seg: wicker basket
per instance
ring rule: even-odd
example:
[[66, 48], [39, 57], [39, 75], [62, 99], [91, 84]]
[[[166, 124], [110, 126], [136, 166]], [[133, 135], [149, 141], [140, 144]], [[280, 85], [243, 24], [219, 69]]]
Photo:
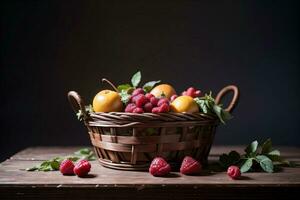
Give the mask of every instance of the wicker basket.
[[[88, 114], [85, 110], [84, 102], [76, 92], [72, 91], [67, 94], [70, 103], [75, 112], [81, 111], [83, 115], [84, 123], [88, 130], [89, 135], [99, 161], [103, 166], [116, 169], [129, 170], [146, 170], [154, 157], [158, 156], [162, 156], [172, 163], [179, 163], [185, 155], [190, 155], [205, 164], [213, 142], [215, 133], [219, 120], [214, 116], [201, 113], [192, 114], [186, 113], [159, 113], [161, 114], [145, 113], [141, 114], [120, 112], [102, 113], [94, 113]], [[218, 94], [216, 98], [216, 103], [219, 103], [222, 97], [231, 90], [234, 93], [233, 98], [226, 110], [231, 112], [236, 104], [238, 99], [238, 87], [231, 85], [222, 89]]]

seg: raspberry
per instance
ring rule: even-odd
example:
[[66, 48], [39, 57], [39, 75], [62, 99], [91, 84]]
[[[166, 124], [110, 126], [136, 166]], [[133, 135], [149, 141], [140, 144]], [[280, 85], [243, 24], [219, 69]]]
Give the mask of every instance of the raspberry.
[[132, 92], [132, 96], [135, 96], [139, 94], [144, 94], [144, 90], [142, 88], [138, 88], [136, 89]]
[[150, 101], [153, 106], [157, 106], [159, 99], [155, 97], [151, 97], [150, 100]]
[[201, 91], [200, 90], [196, 90], [194, 93], [194, 97], [198, 97], [201, 96]]
[[135, 108], [135, 110], [134, 108], [132, 112], [135, 113], [144, 113], [144, 110], [142, 108], [138, 107]]
[[195, 90], [196, 92], [195, 88], [191, 87], [189, 88], [188, 88], [186, 92], [187, 94], [187, 96], [189, 96], [193, 97], [194, 95]]
[[74, 175], [73, 168], [74, 170], [74, 165], [72, 161], [68, 159], [67, 159], [63, 161], [62, 161], [59, 168], [60, 172], [64, 175]]
[[89, 172], [91, 168], [91, 164], [86, 160], [79, 160], [81, 161], [77, 162], [75, 166], [73, 172], [74, 170], [74, 172], [77, 176], [82, 177], [86, 176]]
[[145, 97], [150, 100], [153, 96], [154, 98], [154, 95], [150, 93], [147, 93], [146, 95], [145, 93]]
[[238, 179], [241, 175], [241, 173], [239, 167], [235, 166], [230, 166], [227, 170], [227, 175], [233, 179]]
[[190, 175], [195, 174], [199, 174], [201, 171], [202, 167], [200, 163], [196, 160], [189, 156], [186, 156], [183, 160], [180, 168], [180, 172], [183, 174]]
[[153, 159], [149, 168], [149, 173], [153, 175], [154, 176], [164, 176], [168, 174], [171, 170], [171, 166], [162, 158], [161, 157], [157, 157]]
[[169, 112], [170, 108], [169, 104], [165, 103], [164, 103], [162, 104], [161, 104], [159, 108], [159, 112], [162, 113]]
[[178, 96], [175, 94], [171, 96], [170, 100], [171, 102], [175, 100]]
[[159, 113], [160, 111], [160, 107], [156, 107], [152, 108], [152, 113]]
[[143, 106], [143, 107], [146, 112], [151, 112], [153, 107], [151, 103], [149, 102], [147, 103]]
[[125, 112], [129, 112], [132, 113], [133, 111], [136, 107], [137, 106], [133, 103], [130, 103], [126, 106], [125, 111]]
[[197, 97], [201, 96], [201, 91], [199, 90], [194, 89], [196, 88], [191, 87], [186, 90], [187, 91], [182, 92], [182, 95], [185, 96], [189, 96], [194, 98]]
[[169, 104], [169, 100], [166, 98], [163, 98], [159, 99], [159, 100], [157, 104], [157, 106], [160, 106], [165, 103]]
[[139, 95], [134, 96], [133, 101], [136, 105], [136, 106], [141, 108], [144, 104], [148, 102], [148, 99], [144, 96], [146, 95], [141, 94], [137, 94]]

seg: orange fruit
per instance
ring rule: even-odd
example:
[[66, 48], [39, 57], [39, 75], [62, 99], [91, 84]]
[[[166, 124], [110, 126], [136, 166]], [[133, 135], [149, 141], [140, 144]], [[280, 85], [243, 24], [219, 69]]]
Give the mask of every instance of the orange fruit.
[[176, 112], [180, 112], [195, 113], [199, 112], [199, 108], [197, 103], [196, 103], [192, 97], [188, 96], [178, 96], [170, 105], [170, 107], [171, 111]]
[[171, 96], [177, 93], [176, 92], [175, 90], [171, 85], [167, 84], [161, 84], [157, 86], [152, 89], [150, 93], [154, 95], [155, 97], [159, 98], [163, 93], [166, 97], [166, 98], [170, 99]]
[[109, 90], [102, 90], [94, 97], [93, 102], [93, 108], [95, 112], [117, 112], [122, 111], [123, 107], [123, 103], [122, 103], [120, 95], [117, 92]]

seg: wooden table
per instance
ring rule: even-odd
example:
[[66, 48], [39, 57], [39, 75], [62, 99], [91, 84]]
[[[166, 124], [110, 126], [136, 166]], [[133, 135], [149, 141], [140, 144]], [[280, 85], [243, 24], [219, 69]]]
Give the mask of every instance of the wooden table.
[[[87, 198], [108, 199], [184, 199], [245, 199], [262, 198], [266, 199], [275, 197], [280, 198], [285, 198], [289, 195], [295, 195], [299, 196], [300, 176], [300, 168], [285, 168], [280, 172], [270, 174], [268, 173], [245, 173], [242, 180], [232, 180], [227, 176], [225, 172], [211, 172], [205, 171], [201, 176], [186, 176], [174, 171], [170, 177], [153, 177], [147, 172], [120, 171], [102, 167], [97, 161], [92, 161], [92, 169], [90, 175], [86, 178], [79, 178], [75, 176], [63, 176], [58, 172], [28, 172], [21, 169], [33, 166], [39, 163], [43, 160], [52, 158], [57, 156], [68, 155], [81, 147], [36, 147], [23, 150], [1, 164], [0, 169], [0, 199], [83, 199]], [[292, 147], [278, 147], [286, 159], [300, 163], [300, 148]], [[226, 147], [218, 146], [214, 146], [209, 157], [210, 162], [216, 161], [221, 153], [228, 152], [233, 149], [242, 152], [242, 148], [238, 146], [230, 146]]]

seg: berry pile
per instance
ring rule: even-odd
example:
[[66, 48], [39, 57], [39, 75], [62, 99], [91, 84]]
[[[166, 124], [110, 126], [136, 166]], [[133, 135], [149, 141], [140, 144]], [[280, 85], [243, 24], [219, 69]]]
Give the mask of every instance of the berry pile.
[[193, 98], [200, 97], [201, 95], [201, 91], [196, 89], [193, 87], [189, 87], [187, 90], [182, 92], [182, 96], [189, 96]]
[[156, 98], [153, 94], [149, 93], [145, 93], [145, 91], [141, 88], [136, 88], [132, 93], [129, 101], [125, 109], [125, 112], [134, 113], [142, 113], [147, 112], [158, 113], [162, 113], [169, 112], [170, 108], [170, 102], [166, 97]]

